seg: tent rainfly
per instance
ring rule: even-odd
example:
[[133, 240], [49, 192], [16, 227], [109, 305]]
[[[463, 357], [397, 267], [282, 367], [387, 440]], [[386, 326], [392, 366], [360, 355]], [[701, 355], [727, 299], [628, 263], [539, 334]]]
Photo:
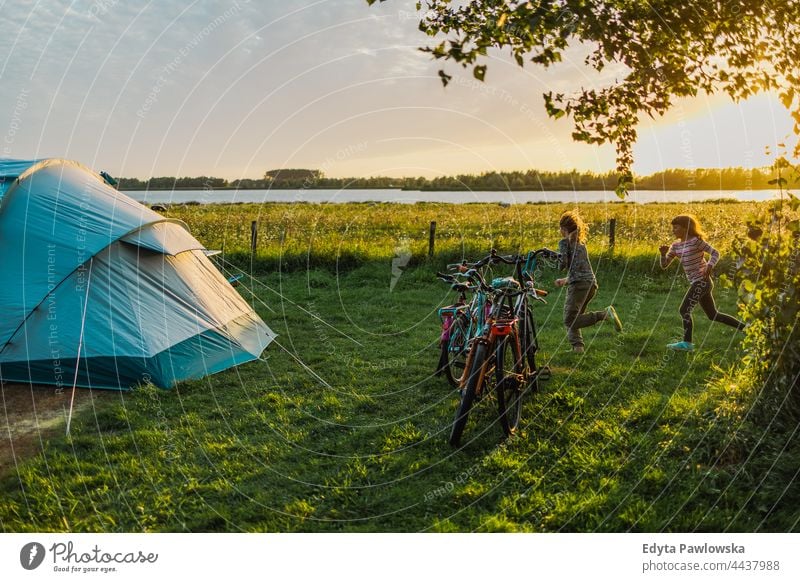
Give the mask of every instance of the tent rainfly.
[[26, 383], [124, 390], [147, 381], [166, 389], [183, 380], [197, 378], [258, 358], [275, 335], [207, 258], [204, 247], [192, 236], [183, 222], [163, 217], [107, 185], [98, 175], [78, 163], [57, 159], [23, 161], [0, 159], [0, 272], [6, 281], [0, 285], [0, 380]]

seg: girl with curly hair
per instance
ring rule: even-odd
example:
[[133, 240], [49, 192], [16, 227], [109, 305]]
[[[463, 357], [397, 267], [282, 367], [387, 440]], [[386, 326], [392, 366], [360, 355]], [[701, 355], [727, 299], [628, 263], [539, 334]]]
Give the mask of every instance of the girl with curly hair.
[[564, 324], [567, 330], [567, 337], [575, 353], [583, 353], [585, 348], [580, 328], [591, 326], [601, 321], [611, 320], [618, 331], [622, 332], [622, 324], [613, 306], [608, 306], [604, 310], [587, 312], [587, 308], [597, 292], [598, 286], [586, 249], [587, 231], [586, 225], [576, 211], [567, 211], [562, 214], [559, 223], [562, 239], [559, 243], [559, 266], [561, 270], [568, 269], [567, 277], [555, 280], [556, 285], [560, 287], [566, 286], [567, 290], [564, 308]]

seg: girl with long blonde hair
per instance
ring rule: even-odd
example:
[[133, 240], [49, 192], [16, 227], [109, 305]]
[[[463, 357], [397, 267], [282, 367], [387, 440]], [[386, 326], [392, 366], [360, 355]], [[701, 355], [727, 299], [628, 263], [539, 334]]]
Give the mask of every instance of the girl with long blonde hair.
[[[692, 310], [699, 304], [709, 319], [742, 330], [744, 323], [729, 315], [718, 311], [713, 296], [713, 281], [711, 274], [720, 257], [720, 253], [705, 240], [706, 236], [697, 218], [689, 213], [674, 217], [671, 223], [673, 235], [678, 239], [670, 245], [663, 245], [659, 247], [661, 257], [660, 262], [662, 269], [666, 269], [675, 258], [679, 259], [690, 285], [679, 309], [684, 329], [683, 340], [666, 345], [669, 350], [690, 351], [694, 350], [693, 337], [693, 325]], [[705, 259], [707, 253], [709, 258]]]

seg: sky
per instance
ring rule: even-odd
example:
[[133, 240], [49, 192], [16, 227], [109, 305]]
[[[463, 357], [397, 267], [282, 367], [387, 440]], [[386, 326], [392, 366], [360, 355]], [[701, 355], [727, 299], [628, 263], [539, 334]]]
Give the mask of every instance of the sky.
[[[442, 65], [417, 49], [430, 41], [419, 31], [415, 0], [392, 0], [369, 7], [364, 0], [206, 0], [188, 1], [54, 0], [38, 1], [0, 0], [3, 29], [0, 42], [0, 157], [20, 158], [63, 157], [121, 177], [212, 175], [229, 179], [261, 177], [270, 168], [314, 168], [331, 177], [370, 176], [434, 176], [531, 169], [606, 172], [614, 169], [614, 147], [573, 143], [570, 119], [550, 120], [544, 111], [542, 92], [573, 91], [604, 82], [583, 67], [581, 47], [570, 50], [556, 68], [517, 67], [503, 53], [491, 54], [485, 84], [455, 64], [444, 65], [454, 80], [444, 89], [437, 74]], [[768, 165], [765, 148], [785, 140], [791, 132], [790, 116], [774, 95], [763, 94], [737, 104], [720, 95], [680, 100], [664, 118], [641, 121], [634, 171], [644, 176], [663, 169]]]

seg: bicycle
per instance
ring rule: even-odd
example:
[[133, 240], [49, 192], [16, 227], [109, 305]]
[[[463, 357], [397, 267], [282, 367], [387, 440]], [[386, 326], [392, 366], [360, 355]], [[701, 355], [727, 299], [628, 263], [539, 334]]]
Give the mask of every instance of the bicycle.
[[555, 262], [559, 254], [547, 249], [540, 249], [523, 255], [500, 256], [494, 250], [477, 264], [503, 263], [514, 266], [514, 276], [495, 278], [489, 285], [475, 268], [471, 269], [465, 274], [491, 299], [485, 324], [477, 335], [471, 339], [465, 365], [467, 372], [461, 379], [461, 398], [453, 423], [449, 440], [451, 445], [459, 446], [469, 413], [475, 401], [493, 389], [496, 393], [500, 423], [505, 435], [510, 436], [516, 432], [521, 416], [522, 398], [527, 391], [537, 392], [540, 380], [549, 379], [549, 367], [537, 367], [536, 356], [539, 346], [536, 326], [529, 300], [545, 303], [545, 292], [535, 288], [533, 274], [540, 256]]
[[[471, 339], [482, 332], [488, 306], [486, 293], [477, 285], [457, 280], [459, 276], [469, 278], [463, 272], [447, 273], [436, 272], [436, 277], [450, 284], [452, 289], [458, 293], [458, 300], [453, 304], [439, 309], [438, 314], [441, 321], [440, 344], [440, 356], [435, 375], [444, 375], [450, 385], [459, 389], [464, 372]], [[448, 265], [448, 269], [467, 268], [480, 268], [484, 265], [463, 263]], [[473, 293], [471, 301], [467, 304], [467, 293]]]

